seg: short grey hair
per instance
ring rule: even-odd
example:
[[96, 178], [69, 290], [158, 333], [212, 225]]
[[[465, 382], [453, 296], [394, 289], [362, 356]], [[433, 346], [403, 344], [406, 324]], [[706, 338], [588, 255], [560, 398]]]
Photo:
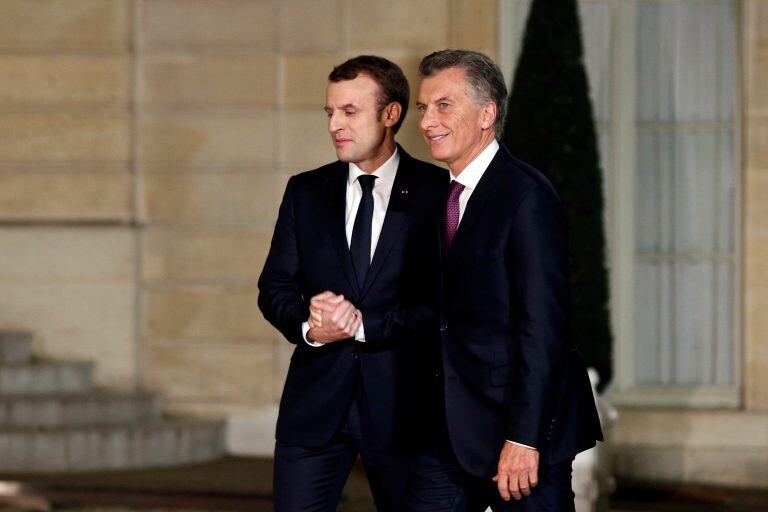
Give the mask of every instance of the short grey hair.
[[506, 113], [507, 90], [503, 75], [499, 67], [486, 55], [476, 51], [446, 49], [429, 54], [420, 61], [419, 72], [421, 77], [428, 77], [450, 68], [459, 68], [464, 70], [472, 93], [469, 97], [480, 106], [492, 101], [496, 106], [496, 117], [493, 125], [495, 137], [499, 140], [502, 135]]

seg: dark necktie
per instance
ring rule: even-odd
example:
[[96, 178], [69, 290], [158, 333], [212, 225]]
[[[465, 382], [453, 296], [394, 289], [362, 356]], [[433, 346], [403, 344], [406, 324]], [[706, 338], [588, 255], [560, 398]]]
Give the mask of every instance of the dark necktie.
[[354, 222], [350, 246], [350, 250], [359, 288], [362, 289], [370, 265], [371, 255], [372, 220], [374, 207], [372, 190], [376, 176], [368, 175], [362, 175], [357, 178], [362, 190], [362, 195]]
[[460, 211], [459, 198], [462, 191], [466, 187], [455, 180], [451, 182], [445, 208], [444, 223], [444, 244], [446, 252], [450, 250], [451, 245], [457, 231], [459, 223], [459, 215]]

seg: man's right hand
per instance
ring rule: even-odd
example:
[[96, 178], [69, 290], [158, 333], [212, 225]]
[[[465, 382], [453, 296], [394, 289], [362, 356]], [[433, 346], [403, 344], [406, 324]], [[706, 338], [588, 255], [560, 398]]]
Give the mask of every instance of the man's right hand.
[[359, 310], [341, 295], [336, 295], [331, 292], [324, 292], [313, 297], [310, 302], [310, 315], [309, 322], [310, 328], [306, 335], [310, 341], [326, 344], [354, 337], [356, 332], [362, 321], [362, 317]]

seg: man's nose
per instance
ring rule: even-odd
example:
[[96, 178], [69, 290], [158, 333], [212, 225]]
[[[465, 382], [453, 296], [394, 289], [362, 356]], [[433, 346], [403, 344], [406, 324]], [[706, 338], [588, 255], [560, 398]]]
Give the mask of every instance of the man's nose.
[[436, 126], [435, 117], [433, 111], [428, 107], [422, 111], [419, 125], [422, 131], [426, 131]]
[[335, 113], [330, 114], [328, 118], [328, 128], [329, 132], [333, 133], [337, 131], [341, 128], [341, 117]]

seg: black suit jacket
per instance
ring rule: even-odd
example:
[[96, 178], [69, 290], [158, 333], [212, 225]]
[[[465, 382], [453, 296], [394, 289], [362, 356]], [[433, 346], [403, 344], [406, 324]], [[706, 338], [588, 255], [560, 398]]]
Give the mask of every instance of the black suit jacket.
[[554, 188], [540, 172], [516, 158], [502, 145], [471, 195], [449, 253], [443, 255], [441, 342], [447, 422], [450, 439], [458, 459], [465, 470], [478, 476], [495, 475], [500, 452], [506, 439], [539, 448], [542, 464], [553, 464], [595, 445], [602, 435], [587, 372], [577, 349], [568, 339], [569, 308], [568, 243], [565, 214]]
[[[448, 180], [447, 171], [412, 158], [400, 148], [400, 161], [382, 229], [364, 286], [358, 290], [345, 233], [345, 207], [348, 165], [339, 161], [292, 177], [286, 187], [269, 253], [259, 281], [259, 306], [266, 319], [279, 330], [289, 342], [296, 344], [283, 391], [277, 425], [277, 440], [312, 448], [326, 445], [344, 422], [359, 377], [362, 381], [378, 437], [386, 446], [406, 448], [408, 439], [417, 439], [414, 433], [424, 393], [428, 392], [425, 358], [430, 335], [437, 344], [438, 325], [432, 284], [440, 272], [430, 259], [429, 241], [442, 203], [441, 192]], [[351, 339], [313, 348], [302, 339], [301, 324], [308, 319], [308, 302], [311, 297], [326, 290], [342, 294], [362, 311], [366, 342]]]

